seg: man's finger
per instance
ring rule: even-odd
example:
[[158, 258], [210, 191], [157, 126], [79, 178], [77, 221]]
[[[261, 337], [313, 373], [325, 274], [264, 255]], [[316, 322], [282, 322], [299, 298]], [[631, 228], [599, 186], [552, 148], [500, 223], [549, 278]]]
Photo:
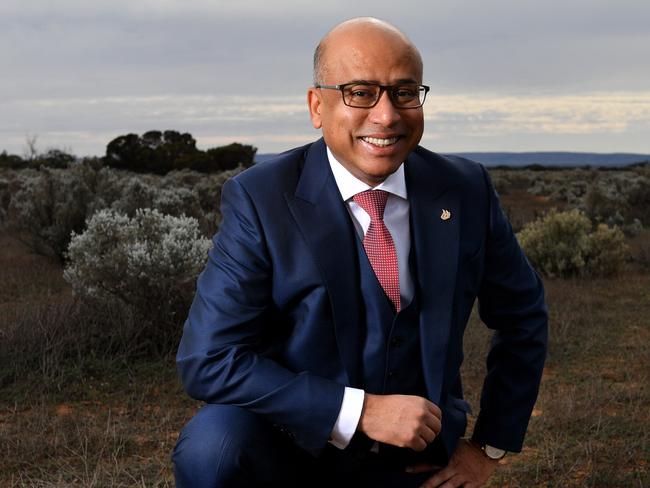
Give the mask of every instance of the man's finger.
[[441, 421], [439, 417], [432, 416], [427, 419], [426, 424], [433, 431], [435, 435], [439, 434], [441, 430]]
[[418, 464], [407, 466], [405, 470], [406, 472], [416, 474], [416, 473], [431, 472], [436, 471], [441, 469], [441, 466], [432, 464], [424, 463], [418, 463]]
[[421, 488], [455, 488], [464, 487], [464, 482], [461, 480], [457, 480], [456, 478], [449, 480], [440, 485], [428, 485], [426, 481], [425, 484], [421, 485]]
[[412, 449], [417, 452], [420, 452], [427, 448], [428, 444], [424, 438], [422, 437], [418, 437], [411, 439], [410, 443], [405, 447], [409, 447]]
[[435, 438], [437, 435], [436, 431], [430, 427], [425, 425], [421, 428], [419, 433], [421, 438], [423, 438], [427, 445], [431, 443]]
[[420, 488], [438, 488], [444, 483], [450, 480], [457, 474], [454, 469], [448, 466], [434, 474], [433, 476], [429, 478], [422, 484]]
[[429, 412], [422, 418], [422, 424], [432, 430], [436, 436], [440, 432], [441, 428], [441, 420]]
[[434, 403], [429, 401], [428, 404], [428, 410], [437, 418], [441, 420], [442, 416], [442, 412], [440, 408], [435, 404]]

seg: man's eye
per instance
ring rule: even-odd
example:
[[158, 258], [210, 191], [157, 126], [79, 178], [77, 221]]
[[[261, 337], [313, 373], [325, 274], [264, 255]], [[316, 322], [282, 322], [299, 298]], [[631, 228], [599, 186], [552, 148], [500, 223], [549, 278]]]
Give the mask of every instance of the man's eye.
[[366, 98], [371, 96], [371, 95], [370, 91], [357, 89], [352, 91], [350, 95], [355, 98]]
[[400, 98], [412, 98], [416, 96], [417, 96], [417, 91], [416, 89], [400, 87], [395, 92], [396, 96]]

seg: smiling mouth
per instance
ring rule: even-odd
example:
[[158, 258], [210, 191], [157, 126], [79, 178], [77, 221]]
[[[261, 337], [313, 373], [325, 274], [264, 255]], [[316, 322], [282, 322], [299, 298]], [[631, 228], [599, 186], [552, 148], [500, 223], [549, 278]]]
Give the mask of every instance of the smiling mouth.
[[372, 145], [380, 147], [386, 147], [395, 144], [399, 139], [399, 137], [384, 138], [366, 137], [360, 137], [363, 141]]

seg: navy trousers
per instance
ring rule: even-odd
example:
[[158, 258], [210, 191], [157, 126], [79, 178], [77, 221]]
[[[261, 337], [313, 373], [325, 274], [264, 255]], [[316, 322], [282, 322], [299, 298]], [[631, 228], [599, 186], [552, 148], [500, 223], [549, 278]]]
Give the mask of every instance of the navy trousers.
[[382, 446], [379, 453], [370, 452], [367, 448], [359, 450], [351, 446], [342, 451], [329, 444], [317, 458], [297, 447], [290, 438], [262, 418], [238, 407], [219, 405], [206, 405], [194, 416], [181, 432], [172, 456], [176, 486], [180, 488], [301, 487], [329, 487], [334, 486], [349, 487], [419, 487], [432, 473], [409, 474], [404, 471], [405, 465], [425, 460], [438, 464], [441, 458], [436, 453], [435, 441], [423, 454], [409, 450]]

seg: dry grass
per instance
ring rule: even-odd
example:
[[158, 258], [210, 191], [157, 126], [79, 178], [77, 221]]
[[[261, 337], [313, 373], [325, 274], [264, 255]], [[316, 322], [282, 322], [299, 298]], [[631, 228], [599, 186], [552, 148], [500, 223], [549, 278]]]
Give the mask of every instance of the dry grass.
[[[650, 457], [647, 428], [650, 423], [650, 318], [650, 273], [631, 269], [618, 278], [592, 281], [552, 280], [546, 282], [551, 318], [551, 345], [540, 396], [529, 429], [524, 453], [508, 456], [492, 482], [492, 487], [650, 487], [647, 462]], [[173, 486], [169, 456], [179, 430], [198, 406], [186, 397], [177, 383], [172, 360], [120, 360], [99, 352], [91, 357], [86, 354], [64, 356], [64, 364], [55, 364], [56, 354], [50, 353], [50, 363], [40, 368], [27, 360], [12, 384], [0, 385], [0, 487], [115, 486]], [[65, 334], [55, 328], [74, 312], [75, 305], [58, 263], [30, 254], [18, 241], [2, 235], [0, 265], [0, 340], [19, 324], [26, 330], [45, 330], [53, 344], [40, 351], [54, 350]], [[477, 407], [489, 334], [473, 317], [466, 336], [465, 386], [470, 402]], [[638, 248], [643, 251], [649, 235], [639, 237]]]
[[196, 404], [183, 396], [173, 375], [170, 364], [151, 364], [132, 371], [131, 377], [99, 378], [87, 379], [87, 393], [83, 400], [59, 402], [33, 399], [14, 404], [4, 403], [0, 416], [0, 455], [3, 461], [0, 471], [0, 486], [31, 486], [56, 487], [73, 486], [96, 487], [121, 486], [173, 486], [169, 457], [180, 426], [187, 421], [196, 409]]
[[[650, 436], [647, 431], [650, 420], [650, 296], [650, 275], [631, 271], [616, 279], [585, 281], [550, 280], [546, 282], [551, 319], [550, 349], [540, 394], [530, 425], [524, 453], [507, 458], [491, 486], [531, 487], [644, 487], [650, 484], [647, 462], [650, 457]], [[464, 366], [467, 394], [472, 404], [477, 406], [484, 366], [481, 359], [488, 345], [489, 333], [474, 320], [466, 336], [467, 361]]]
[[21, 310], [23, 307], [40, 303], [59, 303], [71, 300], [71, 292], [62, 275], [60, 265], [48, 257], [32, 253], [17, 237], [0, 232], [0, 277], [2, 285], [0, 289], [0, 317], [7, 321], [15, 317], [16, 310]]
[[179, 429], [196, 410], [198, 404], [184, 395], [177, 380], [172, 359], [132, 360], [136, 356], [128, 342], [132, 328], [130, 315], [121, 310], [89, 309], [76, 302], [62, 276], [59, 262], [32, 253], [18, 240], [3, 234], [0, 239], [3, 250], [0, 262], [0, 437], [0, 487], [56, 487], [173, 486], [169, 457]]

